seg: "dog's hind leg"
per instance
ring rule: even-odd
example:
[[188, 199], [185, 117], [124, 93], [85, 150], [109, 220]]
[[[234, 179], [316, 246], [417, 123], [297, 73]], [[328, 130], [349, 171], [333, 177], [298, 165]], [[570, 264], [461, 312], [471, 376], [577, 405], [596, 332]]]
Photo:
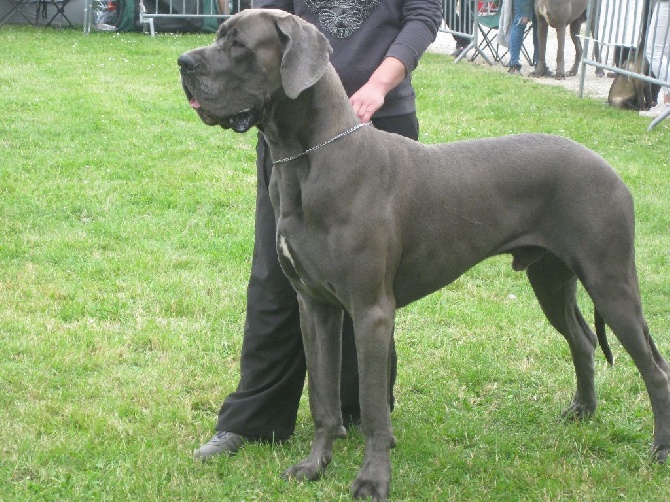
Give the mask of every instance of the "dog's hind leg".
[[527, 275], [542, 309], [552, 326], [566, 338], [570, 348], [576, 375], [577, 388], [571, 404], [563, 413], [562, 417], [576, 419], [587, 418], [595, 411], [597, 402], [594, 381], [595, 375], [594, 354], [597, 343], [596, 337], [587, 324], [582, 315], [577, 304], [576, 295], [577, 277], [557, 256], [547, 252], [541, 258], [530, 265], [527, 270]]
[[[654, 430], [653, 453], [659, 462], [665, 462], [670, 452], [670, 367], [658, 350], [649, 333], [648, 327], [643, 317], [638, 284], [632, 258], [627, 266], [619, 267], [609, 261], [600, 264], [600, 269], [605, 275], [596, 279], [592, 277], [583, 282], [602, 317], [620, 341], [622, 345], [630, 355], [641, 374], [649, 395], [654, 417]], [[618, 271], [616, 275], [610, 271]]]
[[585, 17], [580, 16], [579, 18], [573, 21], [570, 25], [570, 36], [574, 46], [575, 50], [575, 59], [573, 65], [571, 69], [567, 74], [569, 76], [574, 76], [578, 74], [579, 68], [581, 61], [583, 51], [581, 41], [579, 37], [580, 32], [582, 24], [585, 19]]
[[306, 459], [286, 470], [283, 477], [311, 481], [319, 479], [324, 473], [332, 458], [332, 448], [334, 440], [346, 436], [346, 431], [343, 425], [340, 402], [341, 334], [343, 313], [339, 307], [319, 302], [311, 298], [298, 294], [301, 324], [307, 365], [310, 408], [315, 428], [311, 451]]

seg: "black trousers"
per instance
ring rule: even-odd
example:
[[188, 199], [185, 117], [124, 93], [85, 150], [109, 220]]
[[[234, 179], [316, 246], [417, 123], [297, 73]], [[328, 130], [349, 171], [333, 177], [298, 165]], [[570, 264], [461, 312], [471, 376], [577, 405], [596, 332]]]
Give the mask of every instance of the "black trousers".
[[[297, 296], [280, 268], [277, 254], [275, 220], [267, 189], [272, 169], [272, 163], [267, 145], [260, 134], [257, 149], [257, 198], [255, 228], [255, 241], [250, 278], [247, 293], [247, 310], [240, 366], [241, 374], [237, 389], [226, 398], [219, 412], [216, 430], [233, 432], [253, 439], [269, 441], [281, 441], [289, 438], [294, 431], [299, 403], [305, 381], [306, 365], [299, 323]], [[341, 401], [345, 423], [360, 419], [357, 360], [351, 318], [345, 314], [342, 344]], [[418, 124], [416, 113], [401, 116], [373, 119], [374, 127], [418, 140]], [[397, 357], [393, 347], [391, 379], [391, 391], [395, 380], [397, 369]]]

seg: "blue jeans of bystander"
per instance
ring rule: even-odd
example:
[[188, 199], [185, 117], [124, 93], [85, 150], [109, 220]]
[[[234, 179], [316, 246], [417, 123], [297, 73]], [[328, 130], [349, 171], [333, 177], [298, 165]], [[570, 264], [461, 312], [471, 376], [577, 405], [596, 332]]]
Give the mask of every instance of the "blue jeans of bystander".
[[510, 68], [520, 68], [520, 54], [525, 30], [527, 22], [522, 24], [521, 8], [520, 3], [513, 0], [513, 11], [514, 17], [510, 34], [509, 50], [510, 54]]

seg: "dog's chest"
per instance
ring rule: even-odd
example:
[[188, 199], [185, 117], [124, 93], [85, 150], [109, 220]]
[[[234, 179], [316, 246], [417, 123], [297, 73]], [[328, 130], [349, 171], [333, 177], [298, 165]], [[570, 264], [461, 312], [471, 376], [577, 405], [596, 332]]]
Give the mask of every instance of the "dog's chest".
[[338, 253], [338, 249], [333, 249], [327, 237], [327, 219], [332, 210], [331, 199], [323, 196], [323, 190], [317, 195], [307, 190], [305, 181], [308, 171], [293, 167], [289, 171], [275, 168], [270, 186], [270, 194], [277, 221], [276, 246], [281, 267], [294, 288], [299, 292], [328, 303], [339, 303], [336, 299], [332, 266], [332, 257]]
[[285, 273], [292, 283], [296, 283], [299, 285], [304, 284], [298, 272], [298, 267], [296, 259], [289, 245], [288, 240], [285, 236], [278, 232], [277, 235], [277, 251], [280, 264]]
[[279, 261], [284, 273], [297, 291], [317, 299], [330, 303], [339, 303], [335, 297], [333, 288], [328, 286], [331, 282], [324, 279], [328, 273], [319, 266], [320, 261], [316, 255], [322, 254], [313, 246], [306, 245], [300, 238], [288, 237], [283, 232], [277, 231], [277, 249]]

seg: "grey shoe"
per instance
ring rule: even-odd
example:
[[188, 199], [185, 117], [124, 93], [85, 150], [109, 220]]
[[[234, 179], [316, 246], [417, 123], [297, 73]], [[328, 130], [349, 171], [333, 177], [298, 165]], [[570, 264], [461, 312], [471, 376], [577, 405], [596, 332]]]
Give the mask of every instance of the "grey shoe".
[[453, 52], [451, 54], [452, 57], [456, 58], [461, 55], [461, 54], [465, 49], [467, 47], [463, 46], [457, 46]]
[[226, 431], [219, 431], [206, 443], [194, 451], [194, 458], [203, 461], [215, 456], [226, 454], [231, 456], [236, 454], [239, 450], [248, 440], [248, 439], [240, 435]]

